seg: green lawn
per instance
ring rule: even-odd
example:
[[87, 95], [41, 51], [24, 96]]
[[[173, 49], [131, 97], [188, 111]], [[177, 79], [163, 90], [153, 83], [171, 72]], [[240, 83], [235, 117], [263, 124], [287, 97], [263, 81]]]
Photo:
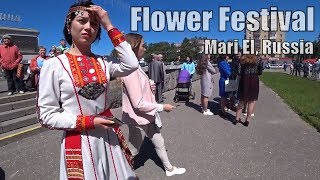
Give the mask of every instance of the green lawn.
[[260, 77], [264, 84], [274, 90], [294, 111], [298, 113], [300, 117], [306, 121], [319, 130], [320, 130], [320, 82], [318, 82], [306, 79], [281, 73], [264, 72], [262, 76]]

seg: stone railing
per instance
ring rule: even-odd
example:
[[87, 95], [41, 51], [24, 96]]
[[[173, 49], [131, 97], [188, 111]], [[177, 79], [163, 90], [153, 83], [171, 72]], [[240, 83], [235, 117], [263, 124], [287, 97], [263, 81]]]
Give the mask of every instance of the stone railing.
[[[168, 65], [166, 66], [165, 67], [166, 71], [164, 85], [164, 91], [168, 91], [174, 89], [176, 89], [175, 88], [177, 84], [177, 78], [180, 71], [181, 65]], [[120, 80], [117, 79], [110, 82], [110, 83], [108, 95], [109, 99], [109, 103], [110, 103], [112, 108], [120, 107], [121, 105], [122, 96], [121, 93], [122, 93], [121, 84]], [[195, 73], [191, 81], [194, 81], [200, 79], [200, 76], [196, 74]], [[146, 66], [141, 68], [147, 73], [148, 69], [148, 67]]]

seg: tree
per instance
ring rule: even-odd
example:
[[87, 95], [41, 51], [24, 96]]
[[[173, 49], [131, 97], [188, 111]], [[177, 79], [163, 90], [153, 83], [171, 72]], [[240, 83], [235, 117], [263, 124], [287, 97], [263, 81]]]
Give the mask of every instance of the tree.
[[313, 55], [314, 58], [320, 58], [320, 41], [318, 40], [319, 41], [314, 41], [313, 44], [314, 48]]
[[152, 58], [151, 54], [163, 54], [164, 58], [164, 61], [168, 62], [173, 61], [174, 61], [177, 55], [176, 48], [173, 43], [171, 44], [167, 42], [160, 42], [158, 43], [151, 43], [147, 46], [146, 50], [147, 49], [144, 56], [146, 60], [150, 61]]
[[188, 38], [184, 38], [184, 39], [181, 45], [180, 55], [182, 59], [186, 59], [186, 57], [188, 57], [195, 58], [197, 53], [195, 53], [197, 46], [194, 40], [189, 40]]
[[200, 46], [203, 46], [203, 42], [205, 42], [200, 38], [194, 37], [196, 38], [193, 38], [189, 41], [191, 41], [192, 48], [193, 46], [192, 51], [193, 49], [191, 57], [194, 59], [200, 59], [201, 57], [201, 53], [204, 53], [199, 51], [201, 51]]

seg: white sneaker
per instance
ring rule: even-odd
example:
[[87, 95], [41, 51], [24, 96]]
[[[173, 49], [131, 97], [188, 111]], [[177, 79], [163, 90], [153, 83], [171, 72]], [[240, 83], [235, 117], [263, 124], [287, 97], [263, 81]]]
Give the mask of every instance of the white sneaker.
[[12, 92], [7, 92], [9, 93], [6, 95], [10, 96], [14, 94]]
[[19, 94], [24, 94], [25, 92], [21, 90], [20, 92], [19, 90]]
[[173, 166], [173, 170], [171, 171], [166, 170], [166, 176], [180, 175], [185, 173], [186, 171], [186, 169], [184, 168], [180, 168]]
[[[256, 115], [253, 113], [252, 112], [251, 117], [254, 117]], [[244, 113], [244, 116], [247, 116], [247, 113]]]
[[207, 111], [205, 111], [204, 110], [203, 115], [213, 115], [213, 114], [208, 108]]

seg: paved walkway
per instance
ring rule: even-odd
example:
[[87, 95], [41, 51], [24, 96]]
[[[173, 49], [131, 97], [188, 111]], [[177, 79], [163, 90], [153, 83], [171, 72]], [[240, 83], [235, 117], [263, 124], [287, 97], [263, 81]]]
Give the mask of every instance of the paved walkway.
[[[261, 84], [260, 89], [260, 95], [255, 114], [256, 116], [248, 128], [240, 124], [235, 126], [230, 122], [221, 118], [217, 115], [211, 116], [204, 116], [200, 113], [199, 101], [200, 84], [198, 80], [192, 85], [196, 94], [196, 99], [187, 104], [181, 103], [173, 113], [161, 113], [164, 126], [162, 132], [165, 139], [166, 148], [172, 164], [186, 168], [187, 172], [180, 176], [166, 177], [164, 171], [158, 166], [159, 162], [151, 143], [146, 139], [141, 151], [142, 157], [137, 162], [140, 167], [135, 171], [142, 180], [162, 180], [167, 179], [200, 180], [240, 179], [287, 180], [315, 180], [320, 179], [320, 134], [312, 127], [299, 118], [275, 93]], [[61, 131], [46, 131], [10, 144], [0, 147], [0, 166], [6, 174], [6, 179], [20, 180], [25, 179], [58, 179], [59, 164], [59, 148], [61, 136]], [[211, 98], [210, 106], [212, 111], [217, 112], [218, 105], [217, 98]], [[215, 77], [214, 97], [218, 97], [218, 75]], [[174, 91], [165, 93], [167, 102], [172, 102]], [[119, 108], [114, 113], [119, 114]], [[124, 127], [126, 134], [128, 129]]]

